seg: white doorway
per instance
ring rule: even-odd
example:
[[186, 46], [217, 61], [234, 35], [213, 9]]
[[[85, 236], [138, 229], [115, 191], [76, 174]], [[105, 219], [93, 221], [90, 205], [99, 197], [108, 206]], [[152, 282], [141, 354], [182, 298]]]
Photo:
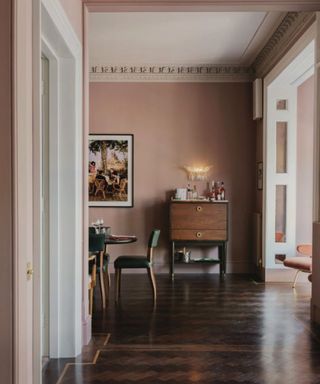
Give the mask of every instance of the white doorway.
[[[312, 243], [313, 201], [314, 197], [313, 186], [313, 137], [314, 133], [313, 114], [314, 103], [313, 84], [313, 79], [315, 55], [315, 44], [311, 29], [297, 46], [295, 54], [279, 71], [279, 67], [265, 79], [265, 104], [267, 116], [264, 131], [265, 184], [264, 207], [264, 264], [266, 281], [291, 281], [294, 271], [283, 267], [282, 260], [295, 255], [297, 243]], [[308, 100], [304, 100], [303, 95], [308, 90]], [[307, 114], [311, 112], [311, 121]]]
[[82, 246], [83, 230], [82, 226], [83, 206], [82, 196], [83, 190], [83, 162], [82, 158], [83, 146], [82, 113], [82, 52], [81, 45], [70, 24], [58, 0], [41, 0], [41, 32], [39, 36], [37, 56], [40, 70], [35, 72], [38, 77], [39, 87], [39, 125], [35, 124], [33, 138], [34, 206], [34, 250], [35, 254], [34, 269], [39, 271], [39, 279], [34, 281], [34, 301], [39, 304], [34, 307], [34, 350], [33, 358], [34, 364], [33, 383], [40, 382], [41, 359], [74, 357], [81, 353], [82, 345], [82, 328], [83, 284], [82, 273], [83, 253]]

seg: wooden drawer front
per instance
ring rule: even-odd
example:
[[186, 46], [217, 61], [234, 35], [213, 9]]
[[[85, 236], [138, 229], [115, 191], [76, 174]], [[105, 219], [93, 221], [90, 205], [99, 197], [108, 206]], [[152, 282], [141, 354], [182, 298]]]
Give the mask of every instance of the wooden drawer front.
[[176, 204], [171, 204], [171, 228], [174, 229], [214, 229], [227, 230], [227, 204], [220, 203], [216, 204], [206, 204], [188, 203], [184, 204], [178, 203]]
[[194, 230], [173, 230], [175, 229], [171, 230], [171, 240], [190, 240], [194, 241], [194, 240], [198, 241], [215, 240], [227, 240], [227, 231], [225, 230], [200, 230], [202, 229]]

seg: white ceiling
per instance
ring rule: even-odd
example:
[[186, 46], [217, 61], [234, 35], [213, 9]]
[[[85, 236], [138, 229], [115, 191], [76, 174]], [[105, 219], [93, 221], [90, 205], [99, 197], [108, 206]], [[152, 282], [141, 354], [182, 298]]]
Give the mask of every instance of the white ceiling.
[[249, 65], [285, 15], [279, 12], [142, 12], [121, 13], [90, 13], [89, 18], [89, 46], [90, 64], [117, 65], [166, 64], [178, 65], [217, 64], [228, 64], [233, 65], [244, 64]]

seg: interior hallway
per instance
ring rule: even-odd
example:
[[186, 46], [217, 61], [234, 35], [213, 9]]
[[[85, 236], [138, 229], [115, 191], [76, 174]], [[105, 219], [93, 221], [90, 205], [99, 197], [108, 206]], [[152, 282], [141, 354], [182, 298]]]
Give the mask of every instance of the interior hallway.
[[[128, 383], [194, 383], [299, 384], [314, 384], [320, 382], [320, 331], [310, 326], [310, 284], [300, 283], [294, 291], [289, 284], [270, 284], [258, 283], [247, 277], [227, 276], [223, 282], [215, 275], [178, 275], [173, 283], [166, 275], [157, 275], [158, 294], [157, 305], [153, 310], [150, 286], [146, 275], [123, 275], [121, 306], [115, 309], [112, 290], [109, 307], [105, 313], [100, 311], [99, 292], [97, 288], [93, 325], [94, 337], [89, 346], [85, 347], [82, 357], [76, 360], [51, 360], [45, 372], [43, 384], [56, 383], [60, 374], [59, 384]], [[87, 364], [73, 365], [75, 361]]]

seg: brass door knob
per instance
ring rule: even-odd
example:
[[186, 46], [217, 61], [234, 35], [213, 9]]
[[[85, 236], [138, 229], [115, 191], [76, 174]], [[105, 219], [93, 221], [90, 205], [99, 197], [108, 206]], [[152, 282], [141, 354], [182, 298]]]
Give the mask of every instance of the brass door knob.
[[201, 206], [197, 206], [196, 210], [198, 211], [196, 212], [201, 212], [203, 208]]
[[197, 239], [198, 238], [202, 237], [202, 233], [201, 232], [197, 232], [196, 235]]
[[27, 263], [27, 270], [26, 272], [27, 276], [27, 280], [31, 280], [32, 277], [34, 272], [31, 266], [31, 263]]

